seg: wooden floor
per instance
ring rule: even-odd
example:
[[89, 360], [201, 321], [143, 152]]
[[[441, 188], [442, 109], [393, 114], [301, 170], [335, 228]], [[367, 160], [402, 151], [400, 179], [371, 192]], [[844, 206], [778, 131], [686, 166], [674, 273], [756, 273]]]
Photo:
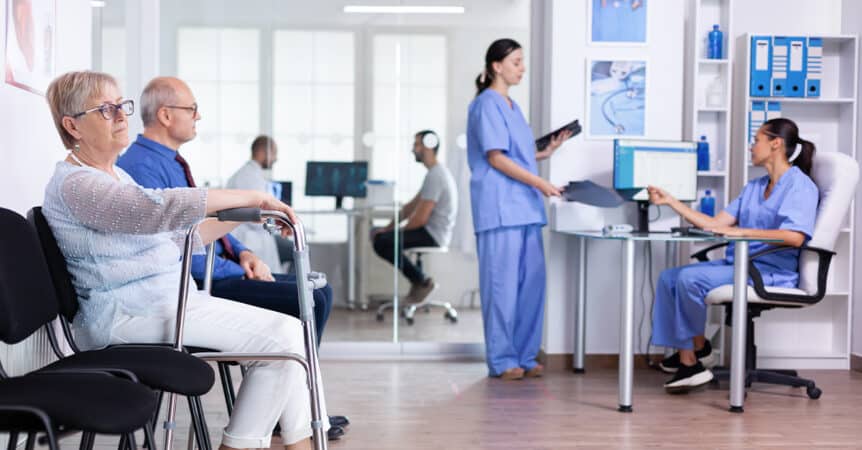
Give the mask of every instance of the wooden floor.
[[[348, 414], [353, 423], [344, 439], [330, 444], [333, 450], [362, 449], [545, 449], [590, 448], [862, 448], [862, 373], [843, 371], [810, 371], [802, 374], [815, 379], [824, 392], [820, 400], [809, 400], [801, 389], [757, 385], [749, 392], [744, 414], [728, 413], [727, 390], [709, 389], [684, 396], [668, 396], [660, 387], [666, 375], [647, 369], [635, 371], [634, 412], [630, 414], [617, 413], [617, 381], [616, 370], [593, 370], [581, 375], [565, 372], [552, 373], [541, 379], [507, 382], [486, 377], [483, 362], [323, 362], [330, 413]], [[220, 391], [214, 390], [204, 399], [214, 440], [217, 444], [226, 420]], [[175, 448], [184, 449], [188, 418], [183, 406]], [[100, 438], [96, 446], [101, 449], [115, 448], [115, 440]], [[77, 437], [63, 441], [64, 449], [77, 446]], [[274, 438], [273, 448], [280, 447]]]

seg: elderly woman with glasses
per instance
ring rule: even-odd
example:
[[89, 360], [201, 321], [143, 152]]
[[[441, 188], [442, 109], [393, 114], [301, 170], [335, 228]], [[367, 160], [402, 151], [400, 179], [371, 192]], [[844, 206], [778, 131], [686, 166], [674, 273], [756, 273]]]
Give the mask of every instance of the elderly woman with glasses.
[[[141, 188], [115, 163], [120, 151], [129, 144], [127, 116], [134, 112], [133, 100], [123, 100], [114, 77], [94, 72], [70, 72], [53, 80], [46, 95], [57, 130], [65, 147], [70, 150], [66, 158], [58, 163], [46, 190], [43, 211], [67, 262], [81, 306], [72, 323], [80, 344], [93, 349], [113, 344], [148, 341], [155, 335], [164, 343], [173, 340], [176, 294], [180, 279], [180, 243], [188, 228], [211, 212], [235, 207], [257, 207], [281, 211], [296, 219], [291, 208], [270, 195], [254, 191], [193, 188], [153, 190]], [[303, 369], [295, 363], [277, 361], [250, 363], [220, 448], [269, 448], [273, 427], [279, 422], [284, 443], [288, 449], [310, 448], [310, 405]], [[304, 353], [301, 325], [297, 319], [282, 314], [196, 293], [190, 294], [185, 327], [185, 344], [226, 351]], [[207, 220], [199, 229], [198, 244], [213, 242], [237, 225]]]

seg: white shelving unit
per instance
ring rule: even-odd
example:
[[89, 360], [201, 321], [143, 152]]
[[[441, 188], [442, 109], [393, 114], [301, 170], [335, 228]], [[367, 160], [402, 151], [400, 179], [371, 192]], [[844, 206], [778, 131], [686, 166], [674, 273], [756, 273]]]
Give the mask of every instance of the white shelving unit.
[[[710, 152], [710, 170], [698, 172], [698, 198], [704, 195], [706, 190], [711, 190], [715, 200], [715, 213], [722, 211], [729, 202], [730, 179], [729, 175], [730, 159], [732, 98], [734, 51], [732, 12], [734, 0], [689, 0], [686, 28], [685, 66], [686, 64], [683, 139], [689, 141], [698, 141], [701, 136], [706, 136]], [[724, 36], [722, 59], [707, 59], [708, 34], [717, 23]], [[721, 353], [724, 332], [721, 308], [713, 308], [709, 318], [706, 333], [709, 337], [718, 331], [718, 343], [713, 347]], [[677, 263], [681, 265], [691, 263], [690, 255], [706, 245], [680, 245]], [[710, 90], [717, 81], [721, 87], [721, 95], [710, 98]], [[697, 209], [699, 204], [691, 205]]]
[[[734, 149], [731, 154], [732, 195], [737, 195], [748, 181], [766, 174], [763, 169], [751, 166], [746, 150], [749, 146], [748, 117], [752, 101], [780, 102], [781, 116], [793, 120], [799, 127], [801, 137], [814, 143], [818, 152], [840, 151], [855, 158], [857, 145], [858, 51], [858, 37], [847, 35], [809, 36], [823, 38], [823, 70], [820, 98], [752, 97], [750, 91], [751, 36], [769, 36], [771, 33], [751, 33], [739, 37], [736, 43], [741, 50], [735, 57], [737, 83], [734, 98], [733, 135]], [[826, 298], [814, 306], [793, 310], [789, 309], [773, 310], [759, 318], [757, 327], [758, 363], [771, 368], [797, 368], [848, 369], [850, 364], [853, 276], [854, 211], [855, 205], [851, 205], [839, 235], [836, 247], [837, 254], [831, 264]]]
[[[701, 136], [706, 136], [710, 147], [710, 170], [698, 172], [698, 193], [700, 198], [707, 189], [711, 190], [716, 200], [715, 211], [720, 211], [727, 205], [729, 193], [729, 151], [731, 139], [731, 124], [730, 119], [732, 98], [731, 93], [734, 46], [731, 9], [735, 0], [690, 0], [688, 4], [689, 12], [686, 27], [686, 55], [685, 100], [683, 140], [698, 141]], [[708, 34], [717, 23], [724, 36], [722, 59], [707, 59]], [[708, 95], [715, 82], [721, 87], [720, 95]]]

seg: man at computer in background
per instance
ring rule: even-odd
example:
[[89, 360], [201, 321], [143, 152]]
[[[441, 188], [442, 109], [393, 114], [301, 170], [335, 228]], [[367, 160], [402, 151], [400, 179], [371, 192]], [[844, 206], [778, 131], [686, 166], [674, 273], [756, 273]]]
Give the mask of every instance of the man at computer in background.
[[[422, 301], [436, 289], [437, 284], [411, 261], [403, 256], [403, 249], [418, 247], [448, 246], [452, 233], [457, 211], [457, 195], [455, 181], [448, 169], [438, 163], [437, 156], [440, 142], [438, 136], [432, 130], [424, 130], [415, 134], [412, 152], [417, 162], [421, 163], [428, 169], [419, 192], [401, 210], [399, 217], [405, 219], [407, 223], [402, 226], [398, 223], [399, 237], [399, 267], [411, 285], [406, 301], [417, 303]], [[372, 238], [374, 251], [381, 257], [394, 264], [396, 252], [394, 246], [394, 231], [397, 225], [391, 222], [387, 227], [374, 231]]]
[[[161, 189], [195, 186], [190, 166], [177, 150], [196, 136], [196, 122], [201, 119], [194, 96], [187, 84], [177, 78], [160, 77], [149, 81], [141, 96], [141, 114], [145, 130], [118, 160], [116, 164], [134, 178], [137, 183], [146, 188]], [[216, 254], [211, 295], [295, 316], [299, 316], [297, 283], [295, 277], [287, 275], [272, 275], [269, 267], [232, 235], [228, 234], [215, 242]], [[332, 289], [328, 286], [314, 290], [314, 311], [316, 328], [320, 340], [332, 306]], [[331, 427], [328, 433], [330, 438], [337, 438], [344, 434], [343, 426], [350, 422], [343, 416], [330, 416]], [[205, 271], [205, 255], [194, 255], [192, 262], [192, 276], [201, 284]]]
[[[273, 193], [270, 171], [277, 160], [278, 149], [274, 140], [269, 136], [261, 135], [254, 139], [251, 145], [251, 159], [229, 178], [225, 188], [255, 190], [268, 193]], [[276, 239], [259, 224], [246, 223], [235, 228], [232, 234], [237, 238], [275, 272], [281, 272], [281, 266]]]

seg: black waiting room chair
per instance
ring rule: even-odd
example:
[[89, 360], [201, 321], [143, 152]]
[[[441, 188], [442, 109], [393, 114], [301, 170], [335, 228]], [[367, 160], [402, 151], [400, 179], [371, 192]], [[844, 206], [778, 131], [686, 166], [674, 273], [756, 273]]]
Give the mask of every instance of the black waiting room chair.
[[[51, 450], [58, 449], [58, 438], [73, 432], [83, 431], [82, 448], [92, 445], [92, 438], [95, 433], [121, 435], [121, 447], [130, 450], [135, 449], [134, 431], [143, 429], [148, 442], [153, 443], [151, 420], [157, 405], [156, 394], [148, 386], [137, 383], [134, 374], [97, 364], [76, 367], [42, 369], [19, 377], [9, 377], [0, 365], [0, 431], [9, 433], [8, 450], [16, 449], [19, 433], [27, 434], [26, 449], [31, 450], [35, 444], [37, 435], [42, 434]], [[52, 322], [58, 313], [54, 290], [35, 232], [23, 217], [12, 211], [0, 207], [0, 230], [4, 237], [0, 242], [0, 341], [12, 345], [22, 341]]]
[[[200, 397], [210, 390], [214, 382], [214, 373], [207, 363], [186, 353], [176, 352], [168, 345], [145, 344], [119, 345], [100, 350], [80, 351], [75, 342], [69, 324], [79, 309], [78, 300], [63, 256], [40, 207], [29, 210], [28, 219], [36, 231], [41, 245], [41, 250], [47, 262], [48, 272], [43, 275], [52, 281], [56, 294], [54, 298], [60, 310], [59, 320], [66, 342], [73, 354], [65, 358], [53, 328], [49, 326], [48, 335], [55, 353], [61, 359], [45, 368], [52, 369], [84, 368], [96, 366], [118, 368], [132, 372], [144, 384], [159, 392], [159, 404], [163, 392], [176, 393], [187, 397], [190, 411], [193, 431], [201, 449], [208, 450], [210, 441]], [[152, 418], [155, 423], [158, 410]]]

